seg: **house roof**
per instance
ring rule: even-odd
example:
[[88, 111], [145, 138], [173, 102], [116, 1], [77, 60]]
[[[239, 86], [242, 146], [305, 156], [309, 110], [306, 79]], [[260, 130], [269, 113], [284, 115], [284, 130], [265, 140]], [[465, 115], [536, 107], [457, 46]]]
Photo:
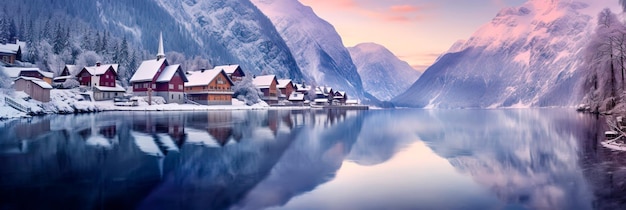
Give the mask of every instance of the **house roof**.
[[116, 82], [116, 86], [114, 87], [96, 86], [93, 87], [101, 91], [106, 92], [125, 92], [126, 90], [126, 89], [122, 87], [119, 83]]
[[[163, 71], [157, 79], [156, 82], [169, 82], [178, 71], [180, 69], [180, 65], [178, 64], [174, 65], [170, 65], [165, 67]], [[181, 76], [184, 82], [186, 82], [188, 81], [187, 77], [183, 74], [181, 74]]]
[[78, 66], [76, 65], [65, 65], [65, 69], [66, 68], [68, 69], [68, 73], [71, 75], [75, 75], [76, 74], [78, 70]]
[[21, 46], [18, 44], [14, 44], [9, 43], [5, 44], [0, 44], [0, 53], [15, 54], [17, 54], [18, 50], [20, 50]]
[[240, 66], [236, 64], [232, 65], [225, 65], [217, 66], [213, 69], [216, 70], [224, 70], [225, 73], [229, 75], [230, 74], [234, 73]]
[[38, 72], [45, 77], [50, 78], [54, 77], [52, 72], [47, 72], [43, 71], [38, 68], [34, 67], [4, 67], [4, 73], [8, 76], [12, 78], [16, 78], [19, 77], [20, 73], [23, 71], [36, 71]]
[[93, 75], [97, 76], [105, 74], [107, 70], [111, 67], [112, 67], [114, 72], [117, 74], [119, 64], [102, 64], [99, 66], [95, 66], [83, 67], [92, 75]]
[[131, 77], [130, 82], [139, 82], [152, 81], [152, 80], [157, 73], [160, 68], [166, 61], [166, 59], [155, 59], [153, 60], [149, 60], [143, 61], [133, 76]]
[[294, 92], [289, 96], [288, 100], [293, 101], [304, 101], [304, 99], [305, 95], [301, 93], [295, 92]]
[[[278, 81], [277, 88], [281, 88], [282, 89], [286, 88], [288, 84], [292, 82], [291, 79], [281, 79], [279, 80]], [[293, 86], [293, 83], [292, 84]]]
[[23, 79], [29, 81], [30, 81], [44, 89], [52, 89], [52, 86], [46, 82], [38, 78], [30, 77], [25, 77], [21, 76], [15, 79], [16, 80]]
[[231, 85], [233, 84], [223, 70], [206, 70], [204, 71], [193, 71], [187, 72], [187, 76], [189, 81], [185, 83], [185, 87], [204, 86], [209, 85], [209, 83], [215, 79], [219, 74], [224, 74], [225, 77]]
[[276, 76], [274, 75], [264, 75], [262, 76], [258, 76], [254, 78], [253, 83], [253, 84], [259, 88], [269, 88], [274, 80], [276, 80]]
[[311, 88], [312, 87], [307, 85], [295, 83], [294, 85], [298, 91], [309, 91]]

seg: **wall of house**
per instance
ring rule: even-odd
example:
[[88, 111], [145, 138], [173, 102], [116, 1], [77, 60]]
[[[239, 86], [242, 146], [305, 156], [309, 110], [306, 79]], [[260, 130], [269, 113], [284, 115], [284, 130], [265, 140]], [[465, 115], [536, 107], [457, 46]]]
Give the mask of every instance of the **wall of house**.
[[230, 76], [230, 79], [234, 82], [241, 81], [245, 75], [241, 69], [239, 68], [233, 72]]
[[80, 85], [87, 86], [91, 86], [91, 74], [89, 73], [85, 70], [81, 70], [81, 71], [78, 75], [78, 80], [80, 84]]
[[10, 54], [0, 54], [0, 60], [1, 60], [6, 63], [14, 64], [16, 59], [16, 55]]
[[99, 76], [98, 80], [99, 80], [98, 84], [99, 86], [110, 87], [115, 87], [116, 75], [111, 66], [105, 73], [105, 74]]
[[124, 92], [107, 92], [99, 91], [98, 89], [94, 89], [94, 100], [98, 101], [107, 100], [111, 100], [115, 98], [116, 97], [122, 97]]

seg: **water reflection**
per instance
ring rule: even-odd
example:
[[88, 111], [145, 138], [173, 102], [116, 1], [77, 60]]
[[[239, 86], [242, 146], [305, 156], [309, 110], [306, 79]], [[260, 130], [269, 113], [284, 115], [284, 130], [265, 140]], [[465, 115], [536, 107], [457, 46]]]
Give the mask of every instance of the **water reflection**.
[[596, 139], [603, 129], [596, 119], [565, 110], [381, 110], [361, 112], [353, 111], [304, 110], [296, 111], [168, 112], [112, 112], [81, 115], [51, 116], [0, 122], [0, 208], [19, 209], [45, 208], [86, 209], [100, 208], [111, 209], [252, 209], [275, 208], [298, 209], [303, 208], [346, 209], [392, 208], [429, 209], [568, 209], [617, 208], [626, 200], [623, 179], [626, 175], [626, 162], [613, 161], [624, 155], [605, 150], [589, 139]]

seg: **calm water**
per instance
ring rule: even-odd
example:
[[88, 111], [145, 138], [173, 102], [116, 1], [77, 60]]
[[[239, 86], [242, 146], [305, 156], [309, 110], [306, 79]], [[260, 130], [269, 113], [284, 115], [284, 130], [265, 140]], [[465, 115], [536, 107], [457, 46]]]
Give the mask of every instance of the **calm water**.
[[613, 209], [626, 208], [626, 153], [614, 152], [598, 146], [597, 140], [603, 129], [604, 120], [566, 110], [554, 109], [533, 110], [439, 110], [305, 111], [243, 111], [221, 112], [114, 112], [80, 115], [55, 116], [0, 122], [0, 209], [556, 209]]

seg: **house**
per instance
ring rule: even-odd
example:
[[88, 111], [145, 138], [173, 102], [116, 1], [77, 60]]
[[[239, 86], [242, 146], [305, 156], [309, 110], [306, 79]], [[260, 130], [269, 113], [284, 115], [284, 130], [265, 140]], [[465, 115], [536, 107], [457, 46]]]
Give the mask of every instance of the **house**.
[[320, 87], [316, 87], [315, 91], [316, 97], [315, 95], [315, 99], [326, 99], [331, 102], [334, 96], [334, 92], [332, 88], [327, 86], [318, 86]]
[[230, 65], [224, 65], [215, 67], [213, 70], [224, 70], [225, 72], [230, 78], [233, 82], [237, 82], [243, 80], [243, 77], [245, 77], [245, 74], [239, 65], [232, 65], [228, 64]]
[[119, 64], [106, 64], [96, 63], [95, 66], [84, 67], [76, 76], [81, 86], [87, 86], [91, 87], [96, 86], [111, 87], [115, 87], [118, 68]]
[[50, 91], [53, 87], [48, 83], [41, 79], [32, 77], [20, 76], [14, 80], [13, 88], [17, 91], [22, 91], [28, 94], [31, 98], [41, 102], [50, 102]]
[[293, 82], [289, 79], [281, 79], [276, 81], [278, 81], [277, 89], [278, 88], [280, 93], [279, 95], [279, 99], [282, 100], [287, 100], [291, 95], [294, 91], [295, 88], [294, 87]]
[[91, 66], [85, 67], [76, 75], [77, 79], [81, 86], [85, 86], [92, 87], [94, 100], [98, 101], [105, 100], [109, 100], [122, 96], [127, 91], [117, 81], [118, 64], [106, 64], [96, 63], [96, 66]]
[[258, 76], [253, 79], [253, 84], [263, 92], [263, 95], [262, 100], [263, 100], [269, 104], [276, 104], [278, 101], [278, 92], [277, 86], [278, 82], [275, 75], [265, 75], [263, 76]]
[[311, 86], [307, 85], [304, 83], [300, 84], [296, 83], [295, 85], [294, 83], [295, 91], [303, 94], [308, 95], [309, 91], [311, 90]]
[[306, 95], [302, 93], [293, 91], [295, 92], [293, 92], [291, 93], [288, 98], [289, 101], [296, 104], [301, 104], [305, 102], [305, 97]]
[[335, 91], [333, 97], [333, 104], [346, 104], [347, 96], [346, 92], [342, 91]]
[[163, 44], [162, 35], [159, 36], [159, 47], [156, 59], [143, 61], [130, 80], [133, 90], [133, 94], [136, 96], [149, 96], [147, 97], [158, 96], [163, 97], [167, 103], [184, 103], [184, 83], [189, 81], [180, 66], [181, 65], [170, 65], [166, 59], [163, 49]]
[[187, 76], [188, 80], [185, 84], [185, 93], [188, 99], [200, 104], [207, 105], [232, 105], [232, 94], [234, 93], [232, 89], [233, 83], [228, 76], [223, 70], [202, 70], [200, 71], [193, 71], [187, 72]]
[[53, 73], [51, 72], [47, 72], [43, 71], [38, 68], [34, 67], [4, 67], [4, 74], [13, 79], [16, 79], [21, 76], [24, 77], [31, 77], [40, 79], [44, 81], [49, 84], [52, 84]]
[[5, 62], [3, 63], [14, 64], [16, 60], [17, 61], [21, 61], [22, 57], [22, 51], [25, 45], [25, 42], [22, 42], [18, 40], [14, 40], [16, 41], [13, 43], [0, 44], [0, 61]]
[[53, 78], [53, 84], [59, 85], [65, 82], [66, 80], [71, 78], [75, 78], [74, 75], [77, 74], [78, 68], [76, 65], [65, 65], [65, 66], [58, 77]]

